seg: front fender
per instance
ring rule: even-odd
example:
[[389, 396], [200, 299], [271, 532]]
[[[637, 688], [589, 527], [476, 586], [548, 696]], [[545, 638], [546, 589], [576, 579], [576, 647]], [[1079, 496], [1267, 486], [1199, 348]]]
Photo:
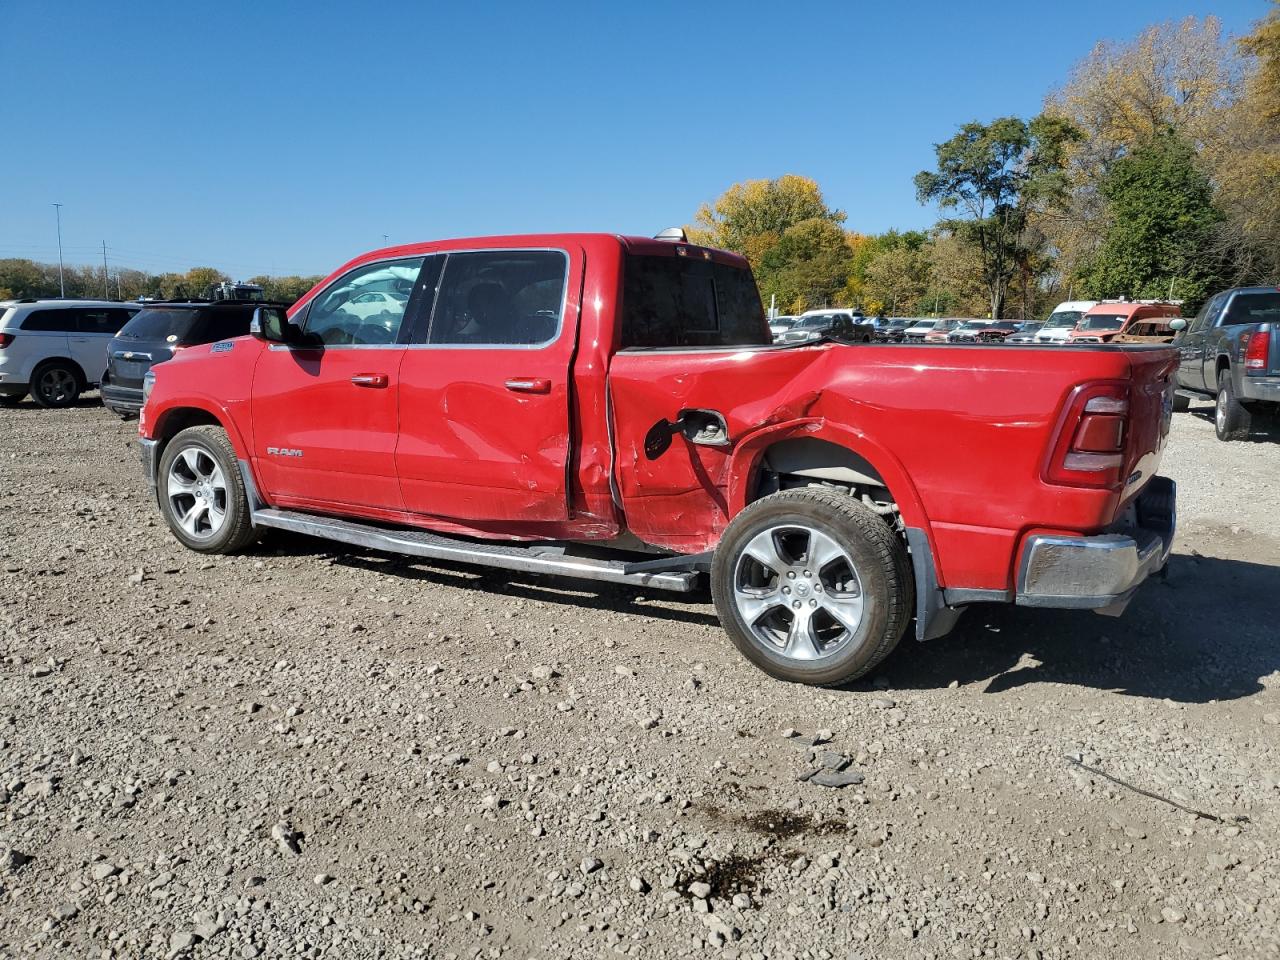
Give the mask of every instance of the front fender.
[[178, 422], [195, 411], [205, 416], [196, 418], [195, 422], [207, 422], [210, 417], [226, 431], [239, 460], [248, 461], [250, 457], [250, 448], [243, 436], [232, 408], [234, 404], [227, 404], [207, 396], [196, 394], [168, 395], [158, 404], [153, 397], [145, 406], [139, 421], [139, 433], [142, 437], [164, 442], [174, 431], [175, 418]]

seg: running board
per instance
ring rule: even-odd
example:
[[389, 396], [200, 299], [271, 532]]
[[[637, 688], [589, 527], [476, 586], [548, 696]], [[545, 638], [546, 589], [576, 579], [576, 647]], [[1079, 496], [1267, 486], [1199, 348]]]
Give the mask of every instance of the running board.
[[424, 531], [399, 529], [391, 530], [351, 521], [271, 508], [251, 511], [253, 525], [285, 530], [385, 552], [527, 572], [543, 573], [611, 583], [637, 585], [678, 592], [689, 592], [695, 588], [698, 574], [690, 570], [649, 572], [629, 570], [626, 561], [569, 556], [550, 551], [547, 545], [528, 546], [482, 543], [450, 538]]

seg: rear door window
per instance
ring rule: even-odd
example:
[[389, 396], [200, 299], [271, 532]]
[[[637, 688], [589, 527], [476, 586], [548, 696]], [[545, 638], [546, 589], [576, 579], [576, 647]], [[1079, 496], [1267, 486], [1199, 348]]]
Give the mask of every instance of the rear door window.
[[[622, 347], [748, 346], [772, 343], [756, 285], [750, 271], [689, 256], [626, 255], [622, 313]], [[810, 325], [807, 317], [797, 327]]]
[[26, 331], [68, 333], [77, 332], [76, 310], [63, 308], [61, 309], [44, 309], [31, 311], [22, 322], [21, 329]]
[[498, 250], [476, 252], [449, 253], [444, 264], [427, 337], [428, 344], [482, 346], [540, 346], [554, 341], [560, 332], [569, 259], [559, 250]]
[[132, 311], [120, 308], [90, 308], [77, 310], [77, 329], [80, 334], [96, 334], [113, 336], [126, 326], [131, 319]]

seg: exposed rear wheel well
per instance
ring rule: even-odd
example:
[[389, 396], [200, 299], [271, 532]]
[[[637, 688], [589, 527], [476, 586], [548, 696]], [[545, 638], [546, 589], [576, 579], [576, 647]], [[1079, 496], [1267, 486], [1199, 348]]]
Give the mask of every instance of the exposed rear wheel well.
[[900, 534], [903, 530], [896, 500], [882, 477], [870, 462], [854, 451], [829, 441], [811, 437], [799, 437], [779, 441], [767, 448], [762, 456], [750, 497], [752, 501], [782, 490], [814, 486], [837, 490], [853, 497], [882, 517]]
[[[1230, 365], [1228, 358], [1225, 356], [1218, 356], [1216, 367], [1216, 372], [1219, 376], [1223, 370], [1229, 369]], [[1212, 390], [1217, 388], [1216, 377], [1215, 382], [1212, 386]]]

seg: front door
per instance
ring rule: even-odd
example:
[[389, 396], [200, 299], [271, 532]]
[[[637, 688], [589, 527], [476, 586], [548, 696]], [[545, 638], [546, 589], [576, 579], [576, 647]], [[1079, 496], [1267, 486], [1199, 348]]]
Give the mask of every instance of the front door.
[[1196, 316], [1175, 342], [1179, 352], [1180, 359], [1177, 380], [1180, 386], [1193, 390], [1216, 390], [1216, 382], [1206, 383], [1204, 371], [1205, 347], [1208, 334], [1225, 299], [1225, 294], [1219, 294], [1206, 302]]
[[406, 509], [419, 513], [467, 521], [560, 521], [568, 518], [570, 372], [575, 344], [583, 262], [582, 250], [488, 249], [447, 254], [432, 310], [424, 305], [400, 372], [400, 436], [396, 459]]
[[394, 458], [398, 427], [399, 375], [409, 325], [406, 320], [421, 298], [420, 279], [425, 257], [372, 262], [347, 272], [314, 297], [294, 321], [302, 327], [304, 340], [298, 345], [268, 345], [255, 368], [252, 392], [253, 456], [261, 483], [271, 500], [289, 506], [346, 507], [396, 511], [403, 509]]

